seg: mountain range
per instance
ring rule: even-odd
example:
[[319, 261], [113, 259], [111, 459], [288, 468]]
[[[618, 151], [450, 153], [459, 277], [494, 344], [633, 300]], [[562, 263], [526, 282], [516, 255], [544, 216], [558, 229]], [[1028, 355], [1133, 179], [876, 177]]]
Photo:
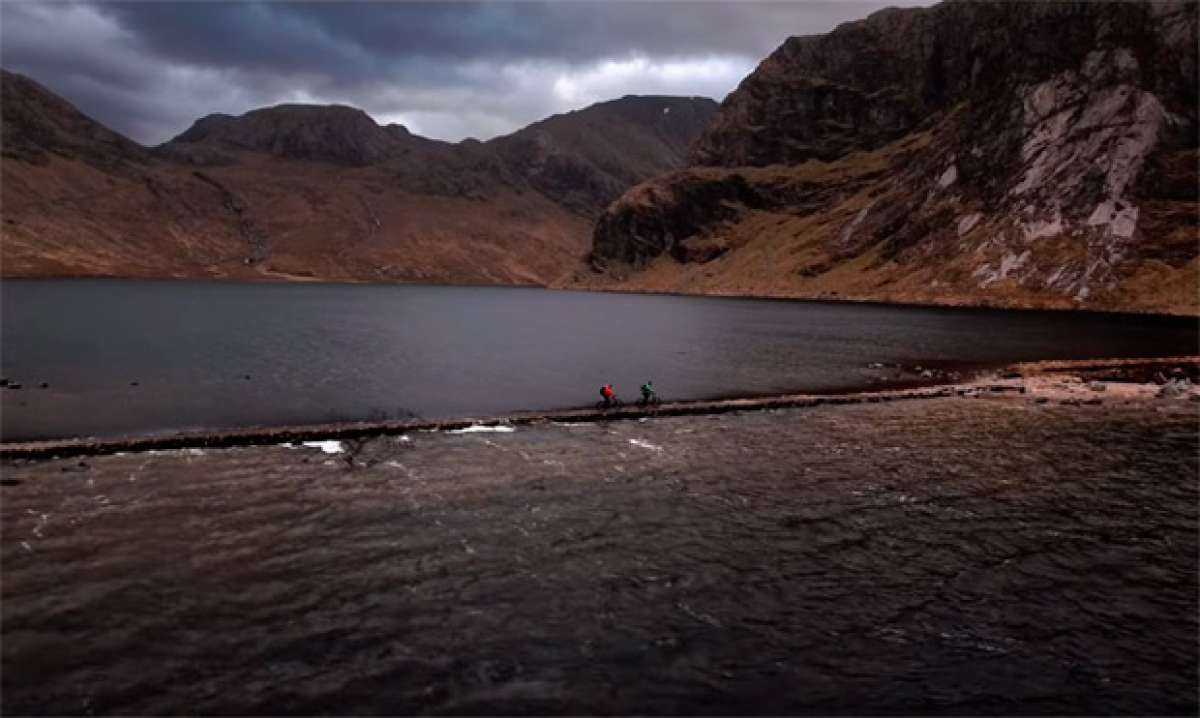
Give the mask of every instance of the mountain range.
[[4, 210], [2, 261], [4, 277], [91, 276], [549, 284], [576, 270], [588, 250], [592, 223], [603, 208], [633, 184], [684, 165], [688, 147], [718, 107], [712, 99], [630, 96], [542, 120], [515, 133], [488, 141], [439, 142], [414, 135], [398, 124], [379, 126], [363, 110], [342, 106], [280, 105], [235, 116], [210, 114], [164, 145], [146, 148], [102, 126], [30, 78], [7, 71], [3, 73], [2, 201]]
[[1196, 3], [986, 2], [951, 0], [932, 7], [883, 10], [822, 35], [788, 38], [719, 105], [703, 98], [629, 96], [543, 120], [505, 137], [449, 143], [417, 137], [400, 125], [379, 125], [361, 110], [342, 106], [280, 105], [235, 116], [209, 115], [161, 147], [144, 147], [101, 126], [28, 77], [4, 71], [0, 259], [4, 276], [98, 276], [508, 283], [615, 290], [1200, 313]]

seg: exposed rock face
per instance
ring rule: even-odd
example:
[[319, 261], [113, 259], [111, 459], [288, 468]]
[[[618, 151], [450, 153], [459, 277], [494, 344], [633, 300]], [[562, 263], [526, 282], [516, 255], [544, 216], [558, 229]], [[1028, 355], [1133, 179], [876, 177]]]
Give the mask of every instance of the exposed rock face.
[[763, 206], [765, 202], [758, 192], [739, 174], [689, 172], [678, 175], [670, 181], [642, 185], [626, 194], [621, 201], [623, 212], [608, 212], [600, 218], [594, 236], [594, 255], [639, 265], [656, 256], [667, 253], [684, 262], [690, 257], [684, 242], [690, 241], [708, 226], [737, 218], [745, 209]]
[[28, 78], [3, 71], [3, 217], [0, 262], [5, 276], [207, 277], [504, 283], [550, 283], [582, 267], [593, 218], [631, 184], [685, 165], [686, 149], [717, 105], [710, 100], [675, 98], [626, 98], [550, 119], [506, 138], [452, 144], [418, 137], [398, 125], [379, 126], [362, 111], [345, 107], [279, 106], [235, 116], [211, 115], [160, 148], [146, 149], [108, 130]]
[[[1089, 86], [1106, 86], [1131, 81], [1146, 91], [1194, 108], [1196, 99], [1195, 37], [1184, 36], [1195, 24], [1195, 3], [1013, 3], [949, 1], [933, 8], [887, 9], [825, 35], [790, 38], [758, 67], [723, 104], [717, 118], [698, 141], [692, 156], [694, 164], [723, 166], [793, 164], [812, 158], [831, 160], [853, 150], [877, 148], [915, 129], [918, 124], [964, 100], [1011, 103], [1022, 89], [1070, 73], [1083, 73]], [[1120, 52], [1120, 58], [1105, 58], [1105, 51]]]
[[[658, 267], [628, 280], [631, 286], [742, 292], [1030, 305], [1200, 310], [1197, 250], [1197, 5], [1193, 3], [1000, 3], [948, 2], [929, 9], [886, 10], [822, 36], [789, 39], [730, 95], [691, 152], [699, 168], [657, 179], [624, 195], [596, 224], [593, 264], [645, 266], [662, 253], [681, 261], [680, 244], [715, 243], [737, 251], [699, 254], [710, 264]], [[711, 221], [698, 222], [678, 204], [711, 202], [697, 185], [748, 183]], [[809, 178], [786, 192], [763, 192], [763, 181], [778, 189], [787, 175]]]

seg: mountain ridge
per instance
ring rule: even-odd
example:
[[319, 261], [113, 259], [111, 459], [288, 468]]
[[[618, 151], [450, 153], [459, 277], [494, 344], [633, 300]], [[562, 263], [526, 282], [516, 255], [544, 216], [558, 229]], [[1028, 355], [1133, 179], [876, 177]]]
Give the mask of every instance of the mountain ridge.
[[374, 164], [393, 156], [410, 133], [401, 127], [402, 132], [390, 131], [387, 126], [379, 126], [364, 110], [343, 105], [322, 105], [289, 103], [255, 109], [238, 116], [214, 113], [196, 120], [191, 127], [159, 147], [169, 151], [182, 145], [215, 144], [237, 149], [264, 151], [283, 158], [333, 162], [353, 166]]
[[[379, 125], [362, 110], [345, 106], [283, 105], [232, 115], [206, 115], [169, 142], [146, 148], [100, 125], [31, 79], [3, 70], [4, 218], [0, 265], [6, 277], [71, 276], [182, 277], [547, 284], [574, 270], [586, 253], [592, 218], [630, 184], [684, 163], [683, 150], [658, 138], [658, 128], [634, 122], [617, 127], [631, 146], [657, 148], [650, 161], [617, 153], [584, 131], [582, 145], [560, 144], [545, 126], [485, 143], [469, 140], [454, 144], [423, 138], [398, 125]], [[532, 172], [537, 164], [524, 159], [529, 135], [544, 136], [536, 151], [570, 172]], [[550, 122], [550, 130], [588, 121], [599, 111], [589, 107]], [[690, 101], [699, 115], [716, 110], [715, 101]], [[674, 129], [685, 134], [700, 129], [684, 122]]]
[[720, 105], [702, 98], [629, 96], [546, 118], [503, 137], [450, 143], [426, 139], [346, 106], [283, 105], [242, 114], [205, 116], [168, 143], [146, 149], [98, 125], [32, 81], [18, 82], [7, 74], [4, 125], [4, 276], [90, 275], [525, 283], [598, 289], [1010, 306], [1200, 313], [1200, 184], [1197, 180], [1197, 3], [1177, 0], [1149, 4], [1076, 2], [1021, 4], [950, 0], [929, 8], [887, 8], [823, 34], [787, 38]]

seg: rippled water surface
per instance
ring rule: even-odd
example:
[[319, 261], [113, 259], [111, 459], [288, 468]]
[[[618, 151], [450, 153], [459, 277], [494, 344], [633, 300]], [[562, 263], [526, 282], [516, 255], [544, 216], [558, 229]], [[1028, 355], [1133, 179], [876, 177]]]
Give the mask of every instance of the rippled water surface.
[[510, 288], [412, 286], [300, 285], [85, 280], [5, 281], [1, 284], [0, 375], [21, 382], [23, 389], [0, 391], [0, 432], [5, 440], [320, 422], [342, 419], [475, 416], [519, 410], [587, 406], [598, 400], [598, 386], [610, 381], [629, 399], [644, 380], [653, 379], [667, 399], [709, 398], [806, 390], [835, 391], [897, 377], [865, 368], [873, 362], [935, 365], [984, 365], [1031, 359], [1194, 354], [1199, 338], [1195, 319], [915, 308], [826, 303], [603, 294]]
[[937, 400], [460, 434], [419, 433], [347, 445], [344, 453], [282, 447], [148, 453], [4, 465], [2, 516], [3, 713], [362, 714], [560, 712], [647, 713], [1196, 714], [1198, 405], [1185, 401], [1133, 406], [1041, 406], [1022, 399]]

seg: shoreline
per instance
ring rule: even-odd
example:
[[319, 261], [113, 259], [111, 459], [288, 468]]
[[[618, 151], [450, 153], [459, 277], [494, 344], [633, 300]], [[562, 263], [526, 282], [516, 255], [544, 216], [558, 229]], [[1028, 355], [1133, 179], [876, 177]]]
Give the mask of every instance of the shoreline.
[[891, 300], [876, 298], [844, 296], [820, 296], [783, 294], [721, 293], [693, 293], [682, 291], [628, 288], [553, 286], [544, 287], [561, 291], [581, 291], [601, 293], [670, 296], [676, 297], [755, 300], [814, 303], [834, 305], [843, 304], [924, 309], [978, 310], [1006, 312], [1040, 312], [1060, 314], [1081, 314], [1138, 317], [1189, 318], [1200, 318], [1200, 314], [1184, 310], [1163, 312], [1131, 308], [1066, 306], [1056, 301], [1043, 304], [1026, 304], [984, 300], [973, 301], [960, 298], [948, 298], [939, 301]]
[[647, 409], [631, 404], [615, 410], [587, 409], [518, 413], [486, 417], [464, 417], [435, 420], [398, 420], [342, 422], [181, 432], [165, 435], [135, 435], [111, 437], [89, 437], [0, 443], [0, 460], [30, 460], [172, 449], [252, 446], [309, 441], [358, 439], [415, 432], [454, 431], [471, 427], [526, 426], [549, 423], [591, 423], [667, 417], [713, 415], [735, 412], [874, 403], [961, 396], [1028, 392], [1025, 379], [1040, 375], [1138, 369], [1148, 372], [1158, 368], [1186, 366], [1200, 370], [1200, 355], [1174, 357], [1055, 360], [1016, 363], [997, 370], [992, 376], [967, 382], [900, 389], [823, 394], [783, 394], [758, 397], [700, 401], [667, 402]]
[[321, 284], [348, 286], [415, 286], [436, 287], [541, 289], [553, 291], [702, 298], [794, 302], [834, 305], [844, 304], [903, 308], [1040, 312], [1060, 314], [1080, 314], [1137, 317], [1186, 318], [1200, 319], [1200, 313], [1184, 311], [1152, 311], [1133, 308], [1064, 306], [1057, 303], [1035, 304], [1013, 304], [986, 300], [972, 301], [959, 298], [948, 298], [942, 301], [892, 301], [876, 298], [869, 298], [740, 293], [692, 293], [680, 291], [588, 286], [571, 286], [553, 283], [499, 284], [467, 282], [382, 281], [371, 279], [335, 279], [277, 276], [268, 276], [239, 278], [207, 276], [185, 277], [147, 277], [104, 275], [44, 275], [40, 276], [0, 276], [0, 285], [5, 281], [73, 281], [86, 280], [113, 281], [220, 283], [264, 285]]

